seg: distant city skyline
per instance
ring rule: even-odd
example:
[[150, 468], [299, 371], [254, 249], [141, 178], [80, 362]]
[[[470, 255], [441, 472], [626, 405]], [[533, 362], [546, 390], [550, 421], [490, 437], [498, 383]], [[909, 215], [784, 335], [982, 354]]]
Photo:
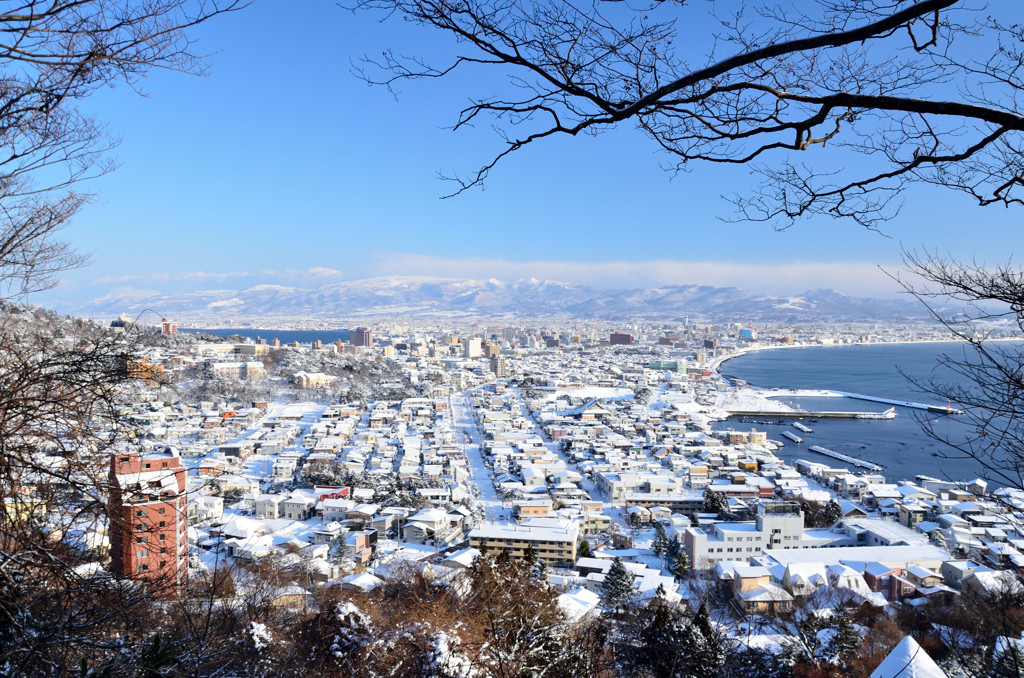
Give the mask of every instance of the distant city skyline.
[[330, 4], [304, 6], [302, 13], [280, 12], [281, 3], [264, 2], [198, 27], [199, 50], [212, 53], [208, 78], [161, 72], [144, 81], [145, 99], [124, 88], [101, 92], [86, 104], [123, 141], [114, 154], [121, 168], [82, 187], [101, 197], [81, 213], [65, 236], [93, 262], [67, 274], [61, 287], [32, 299], [73, 313], [76, 305], [110, 294], [144, 295], [274, 284], [312, 289], [332, 282], [395, 275], [512, 280], [529, 277], [616, 288], [707, 283], [788, 295], [812, 288], [832, 288], [854, 296], [894, 297], [898, 286], [877, 268], [898, 269], [901, 246], [1000, 263], [1016, 248], [1020, 215], [1013, 210], [981, 209], [959, 194], [923, 186], [907, 191], [901, 216], [883, 226], [884, 235], [848, 223], [826, 220], [804, 221], [781, 233], [758, 223], [728, 223], [732, 208], [722, 197], [753, 184], [747, 168], [694, 164], [692, 172], [673, 177], [659, 167], [666, 159], [649, 139], [627, 125], [594, 138], [554, 139], [516, 154], [494, 171], [485, 189], [440, 201], [452, 187], [436, 177], [437, 171], [471, 171], [489, 159], [502, 142], [487, 128], [448, 131], [465, 97], [488, 92], [472, 71], [449, 83], [409, 83], [396, 100], [383, 88], [369, 88], [349, 71], [362, 55], [407, 47], [411, 54], [443, 54], [439, 36], [397, 23], [378, 24], [371, 15], [353, 14]]

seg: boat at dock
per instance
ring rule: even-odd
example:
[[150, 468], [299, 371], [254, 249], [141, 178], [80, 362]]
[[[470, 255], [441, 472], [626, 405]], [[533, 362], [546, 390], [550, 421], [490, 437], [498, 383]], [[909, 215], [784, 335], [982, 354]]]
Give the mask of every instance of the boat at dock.
[[789, 431], [782, 431], [781, 435], [795, 443], [799, 444], [803, 442], [803, 439], [793, 433]]
[[844, 461], [858, 467], [877, 472], [883, 470], [883, 467], [872, 462], [841, 453], [816, 445], [812, 445], [808, 449], [819, 454]]
[[894, 419], [896, 415], [895, 407], [890, 407], [889, 409], [879, 413], [861, 413], [856, 416], [857, 419], [881, 419], [883, 420]]
[[813, 429], [798, 421], [792, 423], [794, 428], [796, 428], [804, 433], [813, 433]]

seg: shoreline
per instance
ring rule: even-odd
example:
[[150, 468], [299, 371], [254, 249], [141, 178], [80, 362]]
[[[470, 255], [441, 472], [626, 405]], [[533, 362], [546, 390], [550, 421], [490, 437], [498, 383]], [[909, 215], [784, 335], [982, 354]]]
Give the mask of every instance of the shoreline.
[[[786, 349], [817, 348], [858, 347], [906, 345], [951, 343], [949, 344], [968, 344], [967, 340], [953, 338], [949, 339], [921, 340], [902, 340], [886, 342], [864, 342], [821, 344], [805, 344], [771, 345], [743, 348], [738, 351], [716, 359], [709, 364], [709, 368], [721, 379], [726, 379], [719, 372], [720, 367], [728, 361], [737, 358], [756, 352]], [[1023, 339], [1013, 338], [993, 339], [987, 341], [1019, 341]], [[775, 387], [758, 387], [762, 388], [777, 388]]]

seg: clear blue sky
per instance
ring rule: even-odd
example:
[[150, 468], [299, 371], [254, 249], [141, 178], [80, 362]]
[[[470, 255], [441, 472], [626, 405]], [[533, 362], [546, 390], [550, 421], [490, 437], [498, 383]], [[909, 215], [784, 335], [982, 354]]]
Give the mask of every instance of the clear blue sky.
[[36, 301], [72, 311], [75, 303], [113, 293], [147, 293], [278, 284], [308, 287], [383, 274], [512, 279], [529, 276], [618, 287], [702, 283], [790, 293], [813, 287], [833, 287], [849, 294], [890, 296], [893, 286], [874, 267], [898, 263], [900, 244], [1001, 261], [1020, 244], [1021, 211], [976, 208], [962, 196], [927, 187], [908, 192], [902, 216], [883, 227], [889, 238], [848, 223], [826, 220], [803, 222], [782, 233], [761, 224], [719, 222], [732, 208], [720, 198], [752, 182], [746, 168], [695, 165], [691, 173], [674, 177], [660, 169], [667, 158], [643, 135], [628, 125], [598, 137], [553, 139], [513, 155], [493, 172], [486, 188], [441, 201], [450, 186], [436, 178], [437, 170], [472, 170], [501, 144], [486, 127], [456, 133], [446, 129], [470, 94], [488, 94], [494, 86], [484, 76], [406, 84], [397, 100], [382, 88], [370, 88], [350, 73], [350, 62], [390, 47], [407, 54], [436, 54], [446, 38], [396, 21], [380, 24], [369, 15], [355, 15], [327, 2], [288, 3], [268, 0], [199, 28], [199, 50], [211, 53], [208, 78], [157, 72], [143, 82], [147, 98], [122, 87], [96, 94], [87, 104], [123, 140], [115, 153], [121, 169], [88, 185], [103, 198], [85, 210], [66, 234], [74, 245], [93, 256], [91, 266], [68, 274], [66, 284]]

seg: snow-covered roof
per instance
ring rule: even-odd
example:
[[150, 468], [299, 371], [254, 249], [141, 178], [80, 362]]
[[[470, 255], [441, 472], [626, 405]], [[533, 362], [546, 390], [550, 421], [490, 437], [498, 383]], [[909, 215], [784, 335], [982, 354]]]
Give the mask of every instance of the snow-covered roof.
[[946, 674], [914, 639], [908, 635], [902, 640], [873, 672], [869, 678], [948, 678]]
[[557, 598], [557, 603], [559, 607], [570, 621], [577, 620], [596, 608], [600, 600], [600, 595], [585, 588], [579, 588], [568, 591]]
[[344, 587], [348, 587], [364, 591], [369, 591], [383, 584], [385, 581], [369, 573], [365, 572], [363, 573], [350, 575], [342, 579], [341, 582]]

